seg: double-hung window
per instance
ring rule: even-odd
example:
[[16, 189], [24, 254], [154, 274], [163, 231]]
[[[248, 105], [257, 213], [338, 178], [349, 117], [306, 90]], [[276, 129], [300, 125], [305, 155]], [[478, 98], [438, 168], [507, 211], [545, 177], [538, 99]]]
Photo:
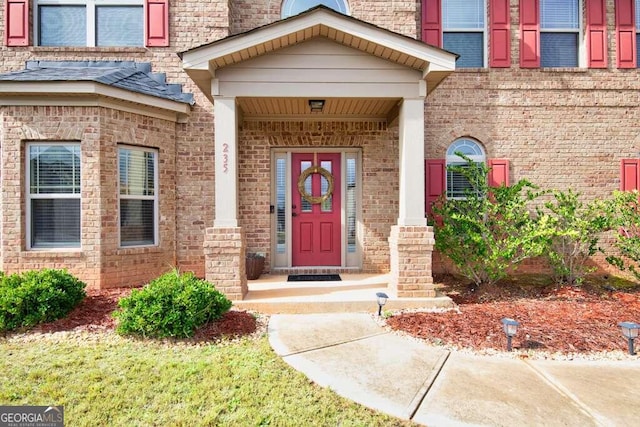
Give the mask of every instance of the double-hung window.
[[28, 187], [27, 192], [27, 249], [79, 248], [81, 244], [81, 181], [80, 144], [68, 143], [32, 143], [27, 145], [26, 166]]
[[444, 49], [460, 55], [455, 66], [459, 68], [480, 67], [486, 66], [485, 55], [486, 47], [486, 17], [485, 0], [442, 0], [442, 33]]
[[143, 0], [36, 0], [35, 17], [36, 39], [40, 46], [78, 46], [99, 47], [118, 46], [122, 47], [133, 46], [144, 46], [144, 21]]
[[120, 247], [157, 245], [158, 240], [158, 188], [157, 151], [151, 149], [123, 146], [119, 147], [119, 199]]
[[579, 63], [580, 29], [580, 0], [540, 0], [540, 66], [545, 67], [578, 67]]

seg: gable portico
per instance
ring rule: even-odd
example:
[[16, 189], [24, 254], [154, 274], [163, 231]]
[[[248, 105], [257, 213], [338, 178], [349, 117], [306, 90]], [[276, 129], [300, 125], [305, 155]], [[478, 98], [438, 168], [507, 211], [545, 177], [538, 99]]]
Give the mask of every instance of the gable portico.
[[[247, 219], [240, 217], [239, 144], [240, 125], [245, 121], [334, 122], [363, 122], [382, 123], [386, 135], [394, 135], [397, 157], [392, 163], [396, 177], [388, 184], [398, 192], [394, 217], [387, 220], [395, 225], [388, 227], [388, 269], [391, 273], [391, 286], [399, 296], [433, 296], [431, 272], [432, 230], [426, 224], [424, 209], [424, 99], [454, 69], [455, 55], [335, 12], [322, 6], [294, 17], [184, 52], [182, 56], [184, 69], [213, 103], [215, 118], [215, 219], [205, 238], [206, 277], [234, 299], [241, 299], [247, 291], [244, 262], [247, 246], [246, 229]], [[296, 138], [291, 151], [330, 149], [345, 153], [344, 131], [331, 138], [308, 131], [305, 138]], [[365, 139], [356, 137], [351, 147], [361, 149], [361, 162], [366, 164], [370, 147]], [[360, 232], [358, 243], [362, 252], [359, 269], [367, 270], [367, 243]], [[369, 209], [375, 198], [360, 189], [360, 211]], [[325, 101], [323, 113], [312, 112], [308, 106], [308, 99]], [[360, 230], [369, 228], [367, 218], [360, 214], [353, 217], [360, 225]], [[343, 218], [341, 236], [346, 242], [346, 222]], [[296, 214], [289, 201], [284, 213]], [[372, 174], [363, 177], [361, 172], [358, 180], [377, 178]], [[289, 178], [287, 188], [295, 187], [294, 178]], [[272, 222], [271, 241], [276, 236]], [[296, 268], [291, 261], [285, 267]], [[379, 144], [377, 150], [384, 149], [384, 144]], [[290, 223], [284, 228], [291, 231]]]

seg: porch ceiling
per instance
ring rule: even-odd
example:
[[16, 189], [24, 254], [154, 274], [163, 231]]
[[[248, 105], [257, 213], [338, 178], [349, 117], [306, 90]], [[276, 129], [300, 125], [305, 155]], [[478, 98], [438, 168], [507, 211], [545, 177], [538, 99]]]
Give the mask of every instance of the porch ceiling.
[[244, 33], [235, 35], [179, 53], [183, 61], [183, 68], [211, 101], [215, 95], [223, 95], [216, 92], [216, 70], [236, 64], [320, 37], [402, 66], [422, 72], [422, 79], [426, 81], [427, 93], [431, 92], [445, 77], [455, 70], [456, 54], [428, 45], [420, 41], [376, 26], [352, 17], [346, 16], [321, 5], [297, 15]]
[[400, 101], [399, 99], [380, 99], [370, 98], [366, 99], [354, 98], [326, 98], [323, 112], [311, 112], [308, 103], [309, 98], [238, 98], [238, 104], [242, 111], [245, 120], [301, 118], [325, 119], [378, 120], [389, 120], [393, 119], [392, 115]]

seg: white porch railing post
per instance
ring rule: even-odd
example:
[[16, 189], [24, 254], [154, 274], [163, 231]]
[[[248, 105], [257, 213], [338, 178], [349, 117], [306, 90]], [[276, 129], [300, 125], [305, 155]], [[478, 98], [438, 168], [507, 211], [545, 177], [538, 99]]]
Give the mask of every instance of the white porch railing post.
[[424, 163], [424, 98], [410, 99], [405, 98], [400, 106], [399, 125], [399, 185], [400, 189], [399, 200], [399, 216], [397, 224], [401, 226], [426, 226], [425, 208]]
[[215, 208], [214, 227], [238, 227], [238, 181], [237, 158], [238, 150], [237, 145], [238, 133], [236, 97], [214, 97], [215, 150]]

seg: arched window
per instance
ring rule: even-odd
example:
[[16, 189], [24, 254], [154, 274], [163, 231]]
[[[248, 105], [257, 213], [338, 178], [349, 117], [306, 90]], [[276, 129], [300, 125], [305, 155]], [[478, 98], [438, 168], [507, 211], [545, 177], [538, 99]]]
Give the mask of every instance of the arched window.
[[281, 17], [286, 18], [300, 13], [319, 5], [324, 5], [343, 14], [348, 15], [349, 11], [347, 2], [343, 0], [284, 0], [281, 12]]
[[471, 185], [465, 176], [459, 171], [450, 170], [450, 166], [457, 166], [468, 167], [468, 162], [455, 153], [460, 153], [466, 156], [472, 161], [476, 163], [486, 163], [486, 155], [481, 145], [477, 142], [468, 138], [460, 138], [452, 143], [449, 147], [446, 154], [446, 168], [447, 166], [446, 180], [447, 198], [464, 198], [467, 191], [471, 189]]

